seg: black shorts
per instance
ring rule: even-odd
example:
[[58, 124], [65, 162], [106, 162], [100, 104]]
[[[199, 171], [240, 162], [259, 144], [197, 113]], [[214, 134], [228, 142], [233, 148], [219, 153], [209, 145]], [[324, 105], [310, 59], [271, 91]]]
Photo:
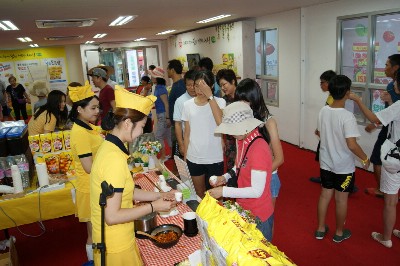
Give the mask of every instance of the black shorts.
[[341, 192], [349, 192], [353, 191], [355, 182], [355, 173], [343, 174], [336, 174], [332, 172], [322, 169], [320, 169], [321, 184], [323, 188], [330, 189], [334, 189]]
[[370, 162], [374, 164], [375, 165], [382, 165], [382, 162], [380, 158], [380, 152], [382, 144], [384, 143], [387, 137], [388, 129], [388, 127], [387, 126], [383, 126], [379, 134], [378, 135], [376, 142], [373, 149], [372, 153], [370, 157]]
[[205, 180], [206, 190], [211, 189], [211, 187], [208, 181], [210, 176], [214, 175], [221, 176], [224, 172], [224, 165], [223, 161], [221, 162], [216, 163], [212, 164], [198, 164], [191, 162], [187, 159], [187, 163], [191, 176], [198, 176], [205, 175]]

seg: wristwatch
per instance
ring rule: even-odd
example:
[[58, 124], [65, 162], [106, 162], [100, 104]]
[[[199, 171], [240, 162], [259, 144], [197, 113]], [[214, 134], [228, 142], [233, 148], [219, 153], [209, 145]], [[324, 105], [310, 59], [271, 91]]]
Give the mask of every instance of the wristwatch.
[[212, 94], [208, 99], [208, 101], [210, 101], [214, 99], [214, 96]]

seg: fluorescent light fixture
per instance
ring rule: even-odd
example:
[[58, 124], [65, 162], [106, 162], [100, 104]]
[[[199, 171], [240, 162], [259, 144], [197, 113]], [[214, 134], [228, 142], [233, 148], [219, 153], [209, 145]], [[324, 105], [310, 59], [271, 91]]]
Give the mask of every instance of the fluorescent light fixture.
[[104, 33], [102, 34], [97, 34], [92, 38], [102, 38], [106, 36], [108, 34]]
[[116, 19], [109, 24], [109, 26], [120, 26], [126, 24], [131, 21], [138, 16], [136, 15], [130, 15], [128, 16], [121, 16]]
[[156, 34], [157, 35], [163, 35], [171, 33], [177, 31], [175, 30], [166, 30], [168, 31], [164, 31]]
[[29, 46], [33, 48], [39, 47], [38, 44], [30, 44]]
[[4, 21], [0, 21], [0, 28], [4, 30], [19, 30], [19, 28], [15, 26], [12, 22], [7, 20], [2, 20]]
[[86, 41], [85, 44], [89, 44], [94, 43], [94, 41]]
[[146, 38], [139, 38], [137, 39], [133, 40], [135, 41], [140, 41], [148, 39]]
[[33, 42], [31, 41], [33, 40], [28, 37], [21, 37], [17, 38], [19, 41], [24, 42]]
[[223, 14], [225, 15], [221, 15], [214, 17], [199, 21], [196, 23], [206, 23], [217, 20], [221, 19], [232, 16], [229, 14]]

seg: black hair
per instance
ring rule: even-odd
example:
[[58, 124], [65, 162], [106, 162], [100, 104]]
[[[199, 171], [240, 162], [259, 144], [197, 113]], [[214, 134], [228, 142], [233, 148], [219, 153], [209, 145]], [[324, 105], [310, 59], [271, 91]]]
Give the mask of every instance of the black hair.
[[332, 78], [336, 76], [336, 72], [335, 72], [332, 70], [328, 70], [324, 72], [320, 75], [320, 80], [323, 80], [329, 82]]
[[198, 71], [192, 70], [190, 70], [186, 72], [184, 76], [184, 80], [186, 81], [187, 80], [193, 80], [193, 81], [195, 80], [195, 76], [197, 72]]
[[86, 98], [76, 102], [73, 102], [73, 105], [68, 117], [74, 123], [78, 116], [78, 107], [80, 107], [85, 108], [90, 102], [93, 98], [97, 98], [95, 99], [99, 100], [98, 96], [94, 95], [93, 96]]
[[157, 85], [166, 85], [166, 82], [164, 78], [161, 78], [157, 77], [156, 80]]
[[397, 87], [400, 91], [400, 67], [395, 74], [395, 78], [394, 80], [396, 81]]
[[136, 110], [131, 109], [127, 108], [119, 108], [117, 107], [114, 112], [108, 112], [101, 122], [101, 126], [103, 130], [105, 130], [109, 131], [113, 129], [120, 123], [126, 120], [126, 119], [130, 119], [134, 125], [133, 129], [136, 125], [136, 123], [142, 120], [146, 117], [146, 115]]
[[330, 80], [328, 85], [329, 91], [334, 100], [338, 100], [343, 99], [347, 92], [350, 90], [352, 82], [351, 81], [347, 76], [343, 75], [337, 75]]
[[[254, 80], [249, 78], [246, 78], [239, 82], [236, 88], [235, 93], [234, 101], [245, 101], [250, 103], [250, 106], [253, 111], [254, 117], [262, 121], [266, 121], [270, 114], [268, 109], [263, 98], [262, 92], [260, 87], [258, 83]], [[257, 128], [265, 140], [270, 144], [270, 136], [265, 126]]]
[[150, 78], [148, 76], [144, 76], [140, 79], [143, 81], [146, 81], [148, 84], [150, 82]]
[[388, 58], [388, 60], [389, 60], [392, 67], [398, 65], [400, 66], [400, 54], [393, 54], [394, 55], [390, 55]]
[[213, 61], [208, 57], [204, 57], [200, 59], [198, 65], [201, 68], [205, 68], [207, 70], [212, 71], [213, 69]]
[[153, 70], [157, 67], [155, 65], [151, 65], [148, 67], [150, 70]]
[[175, 59], [168, 61], [168, 65], [167, 68], [170, 69], [174, 69], [177, 74], [182, 74], [183, 67], [181, 62], [179, 60]]
[[236, 75], [234, 71], [230, 69], [222, 69], [218, 71], [216, 77], [217, 84], [219, 84], [219, 81], [222, 79], [226, 80], [228, 82], [237, 86], [237, 82]]
[[211, 89], [213, 94], [214, 94], [214, 89], [215, 91], [214, 85], [215, 81], [214, 76], [212, 72], [208, 70], [201, 70], [203, 71], [198, 71], [195, 76], [195, 81], [201, 79], [203, 79], [206, 83]]
[[52, 114], [56, 117], [57, 123], [56, 121], [56, 126], [58, 126], [62, 125], [66, 122], [68, 115], [68, 111], [66, 106], [65, 106], [63, 111], [60, 110], [60, 105], [62, 100], [62, 96], [66, 98], [66, 94], [59, 90], [53, 90], [48, 94], [47, 99], [47, 101], [45, 105], [39, 107], [38, 111], [34, 114], [34, 119], [35, 119], [40, 116], [39, 115], [45, 111], [47, 110], [45, 123], [46, 123], [50, 122], [51, 118], [51, 114]]

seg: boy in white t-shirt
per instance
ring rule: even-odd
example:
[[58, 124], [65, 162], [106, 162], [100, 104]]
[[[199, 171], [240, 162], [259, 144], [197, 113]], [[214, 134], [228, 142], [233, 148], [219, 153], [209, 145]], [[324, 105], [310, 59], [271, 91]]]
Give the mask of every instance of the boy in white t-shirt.
[[354, 186], [355, 178], [355, 156], [360, 158], [364, 168], [368, 169], [370, 163], [368, 157], [358, 144], [356, 138], [360, 136], [354, 114], [345, 109], [345, 102], [350, 96], [351, 79], [343, 75], [338, 75], [329, 81], [329, 91], [334, 100], [332, 104], [324, 106], [319, 113], [318, 123], [318, 127], [321, 142], [319, 160], [320, 164], [321, 192], [318, 204], [318, 227], [315, 233], [316, 239], [323, 239], [328, 231], [328, 227], [325, 223], [327, 209], [333, 195], [335, 197], [336, 209], [336, 231], [332, 241], [338, 243], [351, 237], [351, 231], [343, 228], [346, 220], [348, 195]]
[[[387, 170], [384, 165], [381, 170], [380, 189], [384, 196], [383, 220], [384, 224], [383, 229], [383, 233], [373, 232], [371, 233], [372, 238], [383, 245], [388, 248], [392, 247], [392, 243], [391, 238], [392, 232], [396, 237], [400, 238], [400, 231], [394, 228], [396, 221], [396, 208], [398, 201], [398, 192], [400, 188], [400, 172], [392, 173]], [[380, 111], [375, 114], [372, 112], [363, 104], [361, 99], [357, 96], [352, 94], [350, 98], [358, 104], [365, 117], [371, 122], [375, 124], [381, 124], [384, 126], [388, 126], [388, 130], [390, 135], [389, 139], [392, 143], [396, 143], [400, 138], [400, 101], [397, 101], [385, 109]], [[400, 79], [400, 70], [398, 70], [396, 75], [396, 80], [394, 83], [395, 88], [399, 89]]]

